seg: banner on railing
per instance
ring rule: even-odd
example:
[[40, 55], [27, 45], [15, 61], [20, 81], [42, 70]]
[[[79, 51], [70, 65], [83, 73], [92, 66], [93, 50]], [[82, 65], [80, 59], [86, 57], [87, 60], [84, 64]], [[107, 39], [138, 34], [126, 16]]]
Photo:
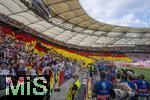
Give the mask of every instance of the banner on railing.
[[60, 71], [59, 76], [59, 88], [62, 84], [63, 85], [65, 77], [65, 71]]

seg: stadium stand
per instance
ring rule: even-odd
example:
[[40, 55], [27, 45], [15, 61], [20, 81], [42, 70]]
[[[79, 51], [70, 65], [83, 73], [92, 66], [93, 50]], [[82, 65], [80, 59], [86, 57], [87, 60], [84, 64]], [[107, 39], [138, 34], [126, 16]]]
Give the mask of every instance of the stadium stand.
[[134, 60], [132, 61], [149, 61], [150, 59], [150, 55], [149, 55], [146, 53], [127, 53], [126, 55], [131, 58]]

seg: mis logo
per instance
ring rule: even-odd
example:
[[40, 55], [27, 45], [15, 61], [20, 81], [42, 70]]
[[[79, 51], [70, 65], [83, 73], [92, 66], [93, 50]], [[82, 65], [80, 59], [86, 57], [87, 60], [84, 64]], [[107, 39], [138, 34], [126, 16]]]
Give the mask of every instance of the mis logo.
[[6, 96], [15, 96], [15, 95], [19, 96], [17, 95], [22, 96], [27, 96], [34, 95], [34, 96], [38, 95], [39, 96], [44, 95], [49, 91], [49, 87], [48, 89], [49, 86], [48, 84], [49, 80], [48, 77], [44, 76], [37, 76], [39, 77], [35, 76], [37, 77], [29, 76], [25, 77], [23, 76], [19, 77], [15, 77], [7, 76], [6, 79]]

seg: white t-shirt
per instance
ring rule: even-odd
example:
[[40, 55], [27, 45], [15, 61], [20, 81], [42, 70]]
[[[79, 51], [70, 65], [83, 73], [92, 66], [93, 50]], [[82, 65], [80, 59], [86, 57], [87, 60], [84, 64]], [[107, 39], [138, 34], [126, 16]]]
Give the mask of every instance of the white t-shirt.
[[9, 70], [5, 69], [1, 69], [3, 70], [0, 70], [0, 75], [9, 75]]
[[133, 75], [133, 72], [131, 71], [127, 71], [128, 76], [129, 75]]
[[37, 75], [35, 69], [31, 69], [30, 72], [31, 75]]

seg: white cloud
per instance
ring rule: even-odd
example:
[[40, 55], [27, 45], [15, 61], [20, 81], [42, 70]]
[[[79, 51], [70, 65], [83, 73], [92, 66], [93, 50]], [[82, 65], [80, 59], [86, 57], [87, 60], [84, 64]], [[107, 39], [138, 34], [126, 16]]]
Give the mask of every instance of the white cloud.
[[[131, 14], [126, 15], [119, 19], [119, 22], [116, 24], [121, 24], [123, 26], [130, 26], [130, 24], [143, 24], [143, 22], [137, 18], [136, 18], [134, 14], [130, 13]], [[118, 21], [117, 19], [116, 22]], [[113, 23], [112, 22], [112, 24], [113, 24]]]
[[142, 27], [147, 27], [147, 23], [150, 22], [150, 21], [148, 21], [150, 17], [150, 8], [149, 3], [150, 5], [150, 0], [79, 0], [82, 6], [87, 13], [89, 15], [93, 18], [99, 21], [110, 24], [120, 25], [125, 26]]

